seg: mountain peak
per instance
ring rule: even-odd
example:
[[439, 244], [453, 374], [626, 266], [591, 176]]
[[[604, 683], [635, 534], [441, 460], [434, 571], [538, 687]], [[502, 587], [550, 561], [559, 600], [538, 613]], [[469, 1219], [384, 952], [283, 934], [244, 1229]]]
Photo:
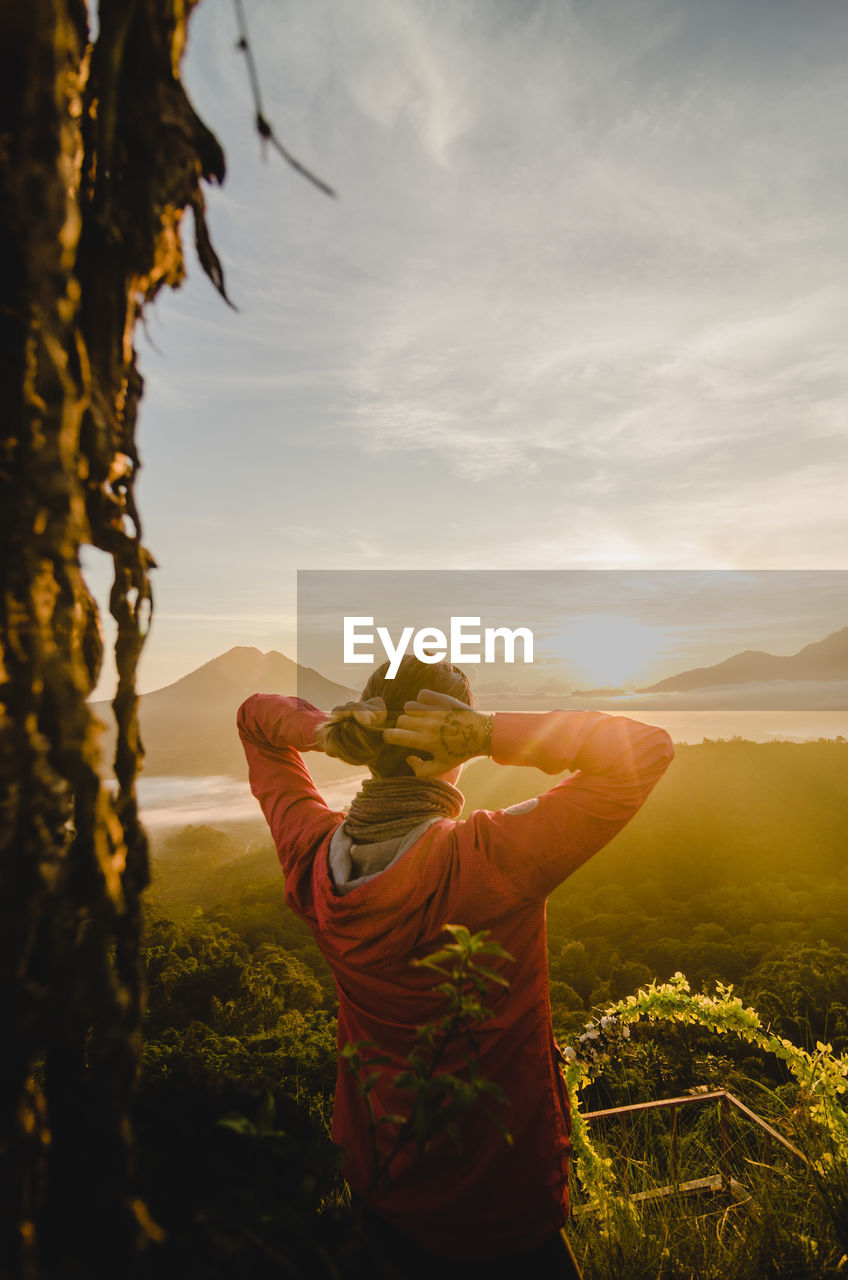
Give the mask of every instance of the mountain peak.
[[300, 670], [293, 660], [274, 650], [266, 652], [250, 646], [235, 646], [229, 650], [213, 658], [169, 685], [145, 695], [147, 699], [158, 700], [166, 691], [173, 696], [187, 695], [193, 699], [209, 694], [216, 694], [225, 689], [233, 694], [242, 691], [244, 696], [263, 687], [269, 691], [292, 693], [297, 684]]
[[[171, 684], [139, 697], [139, 714], [145, 750], [145, 770], [148, 775], [215, 775], [244, 776], [244, 757], [235, 728], [238, 705], [255, 692], [300, 696], [326, 712], [351, 698], [352, 692], [274, 650], [263, 652], [253, 646], [234, 646]], [[114, 726], [109, 715], [106, 730], [114, 738]], [[109, 759], [112, 747], [107, 743], [103, 759]]]
[[827, 681], [848, 679], [848, 626], [819, 640], [809, 643], [794, 654], [782, 656], [758, 650], [745, 650], [713, 666], [688, 670], [645, 688], [641, 692], [672, 692], [751, 682], [766, 682], [774, 680]]

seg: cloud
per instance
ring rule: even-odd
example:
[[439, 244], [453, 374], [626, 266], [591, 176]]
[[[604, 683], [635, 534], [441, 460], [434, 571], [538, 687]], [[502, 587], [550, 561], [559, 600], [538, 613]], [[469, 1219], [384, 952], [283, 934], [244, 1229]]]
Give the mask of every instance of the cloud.
[[411, 131], [436, 165], [446, 166], [452, 146], [470, 124], [470, 112], [456, 71], [454, 49], [443, 26], [434, 29], [428, 25], [422, 6], [402, 0], [383, 0], [363, 10], [359, 35], [360, 58], [349, 64], [347, 90], [353, 102], [363, 114], [373, 120], [384, 130]]
[[252, 347], [277, 345], [278, 368], [216, 371], [212, 381], [260, 397], [263, 388], [331, 400], [329, 432], [366, 451], [431, 452], [460, 475], [484, 481], [518, 467], [537, 473], [564, 456], [588, 496], [617, 486], [635, 462], [646, 474], [671, 465], [693, 469], [717, 446], [742, 434], [756, 440], [791, 414], [800, 433], [832, 435], [845, 388], [831, 334], [840, 318], [838, 298], [824, 288], [838, 222], [818, 200], [834, 189], [827, 158], [839, 132], [828, 115], [838, 92], [835, 67], [809, 35], [791, 11], [717, 4], [710, 13], [660, 1], [580, 7], [555, 4], [432, 7], [395, 0], [345, 11], [320, 3], [275, 25], [267, 8], [254, 20], [272, 96], [303, 125], [335, 116], [329, 135], [331, 161], [343, 160], [354, 190], [343, 191], [336, 237], [327, 242], [323, 204], [284, 229], [300, 252], [250, 266], [247, 278]]
[[[165, 357], [144, 351], [147, 395], [141, 414], [142, 505], [167, 609], [209, 615], [209, 646], [228, 613], [261, 614], [263, 594], [287, 595], [297, 566], [843, 566], [846, 531], [845, 290], [833, 264], [842, 261], [845, 219], [844, 153], [846, 6], [766, 0], [592, 0], [497, 0], [436, 5], [420, 0], [373, 0], [368, 4], [264, 2], [248, 11], [268, 116], [292, 150], [339, 188], [339, 201], [328, 201], [272, 156], [263, 165], [245, 71], [227, 6], [200, 5], [192, 20], [188, 78], [199, 112], [220, 135], [228, 156], [228, 185], [209, 196], [210, 221], [239, 313], [227, 312], [193, 265], [188, 286], [150, 313], [151, 330]], [[164, 647], [178, 622], [163, 615], [150, 645]]]

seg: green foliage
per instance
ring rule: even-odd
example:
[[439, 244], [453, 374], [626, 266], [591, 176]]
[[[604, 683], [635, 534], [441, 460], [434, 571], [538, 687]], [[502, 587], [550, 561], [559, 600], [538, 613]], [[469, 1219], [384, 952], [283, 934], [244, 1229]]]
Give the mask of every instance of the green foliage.
[[184, 1025], [198, 1018], [220, 1032], [246, 1034], [266, 1031], [274, 1027], [284, 1010], [310, 1011], [323, 1004], [323, 989], [301, 960], [274, 944], [263, 943], [252, 952], [241, 938], [223, 925], [198, 915], [188, 926], [161, 919], [149, 922], [143, 953], [149, 988], [148, 1033], [154, 1035], [164, 1027]]
[[[414, 1142], [420, 1156], [442, 1132], [449, 1135], [460, 1152], [461, 1142], [458, 1120], [486, 1095], [501, 1103], [507, 1101], [500, 1087], [480, 1076], [478, 1047], [472, 1030], [493, 1015], [485, 999], [490, 982], [508, 988], [509, 982], [496, 970], [481, 961], [481, 957], [513, 958], [485, 930], [473, 935], [463, 926], [444, 925], [454, 941], [411, 964], [431, 970], [445, 979], [434, 989], [445, 997], [445, 1014], [417, 1028], [416, 1047], [407, 1055], [405, 1067], [392, 1076], [392, 1087], [410, 1095], [409, 1113], [376, 1115], [371, 1097], [383, 1073], [392, 1068], [392, 1057], [370, 1040], [344, 1044], [340, 1054], [357, 1079], [357, 1088], [368, 1109], [373, 1171], [370, 1190], [385, 1193], [390, 1183], [393, 1162], [407, 1144]], [[440, 1068], [446, 1051], [463, 1038], [467, 1043], [463, 1076]], [[381, 1150], [378, 1131], [383, 1126], [395, 1130], [389, 1149]], [[488, 1112], [508, 1143], [513, 1139], [492, 1111]]]
[[795, 1080], [811, 1121], [821, 1129], [825, 1145], [815, 1167], [825, 1177], [835, 1168], [848, 1168], [848, 1112], [845, 1105], [848, 1088], [848, 1055], [834, 1055], [832, 1045], [819, 1042], [813, 1054], [766, 1028], [756, 1011], [744, 1006], [731, 987], [718, 984], [714, 995], [693, 994], [685, 977], [678, 971], [667, 985], [653, 983], [609, 1007], [598, 1022], [590, 1021], [577, 1046], [566, 1047], [565, 1056], [568, 1061], [565, 1078], [572, 1102], [574, 1121], [573, 1143], [576, 1170], [591, 1205], [603, 1209], [607, 1201], [623, 1201], [624, 1197], [611, 1175], [611, 1160], [599, 1157], [588, 1135], [586, 1124], [580, 1112], [580, 1093], [618, 1043], [629, 1038], [630, 1025], [644, 1019], [651, 1023], [666, 1020], [686, 1025], [695, 1024], [714, 1034], [734, 1036], [781, 1060]]
[[298, 1097], [311, 1098], [320, 1114], [335, 1079], [336, 1034], [333, 1012], [325, 1008], [325, 990], [303, 959], [274, 943], [261, 942], [252, 950], [241, 936], [197, 910], [188, 922], [180, 924], [160, 916], [149, 919], [142, 948], [148, 991], [143, 1062], [146, 1074], [162, 1076], [191, 1061], [244, 1082], [286, 1084]]
[[[361, 1274], [358, 1270], [345, 1271], [328, 1258], [328, 1247], [338, 1260], [342, 1250], [353, 1246], [350, 1218], [341, 1208], [344, 1187], [338, 1171], [340, 1153], [322, 1127], [279, 1085], [253, 1084], [216, 1069], [212, 1060], [195, 1057], [173, 1062], [167, 1076], [145, 1072], [133, 1114], [139, 1154], [138, 1184], [158, 1229], [155, 1243], [147, 1252], [141, 1275], [163, 1280], [187, 1276], [207, 1276], [227, 1280], [251, 1277], [307, 1276], [314, 1280]], [[366, 1263], [361, 1273], [380, 1277], [384, 1272]]]
[[183, 924], [196, 919], [199, 907], [203, 918], [223, 925], [242, 940], [251, 952], [264, 943], [274, 944], [301, 958], [323, 989], [327, 1008], [333, 1005], [337, 996], [332, 975], [307, 925], [287, 908], [277, 854], [266, 834], [248, 841], [246, 835], [230, 835], [206, 826], [191, 826], [162, 838], [154, 847], [154, 877], [149, 896], [152, 916], [161, 915]]

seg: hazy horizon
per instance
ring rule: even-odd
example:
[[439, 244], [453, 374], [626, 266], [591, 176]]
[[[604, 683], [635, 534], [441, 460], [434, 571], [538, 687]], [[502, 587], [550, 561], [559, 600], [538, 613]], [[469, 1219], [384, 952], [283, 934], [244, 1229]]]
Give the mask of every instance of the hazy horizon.
[[[265, 835], [265, 821], [246, 780], [229, 775], [149, 775], [142, 773], [138, 781], [139, 805], [146, 827], [157, 833], [190, 825], [231, 824], [256, 826], [256, 831]], [[819, 713], [753, 712], [708, 712], [674, 713], [648, 718], [648, 722], [659, 724], [670, 732], [676, 745], [684, 744], [699, 745], [705, 738], [714, 741], [738, 736], [752, 743], [784, 742], [797, 743], [825, 738], [848, 737], [848, 711]], [[345, 809], [368, 773], [352, 764], [346, 777], [316, 780], [317, 789], [331, 808]], [[311, 759], [307, 754], [306, 765], [310, 767]]]

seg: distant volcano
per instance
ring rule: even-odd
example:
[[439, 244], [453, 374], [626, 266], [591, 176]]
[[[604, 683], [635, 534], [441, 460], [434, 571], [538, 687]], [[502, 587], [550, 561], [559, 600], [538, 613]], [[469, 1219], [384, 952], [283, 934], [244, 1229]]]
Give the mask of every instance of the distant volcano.
[[637, 692], [686, 692], [711, 687], [780, 680], [795, 681], [848, 681], [848, 626], [822, 640], [808, 644], [795, 654], [788, 656], [779, 656], [756, 650], [744, 651], [713, 666], [688, 670], [649, 686], [640, 688]]
[[[358, 695], [275, 651], [264, 653], [253, 647], [235, 647], [166, 687], [139, 697], [139, 716], [145, 752], [144, 771], [148, 776], [200, 776], [213, 775], [246, 776], [246, 765], [234, 722], [239, 703], [255, 691], [303, 697], [325, 711]], [[327, 779], [350, 773], [350, 767], [313, 752], [309, 762], [316, 777]], [[113, 716], [108, 702], [92, 703], [92, 709], [108, 726], [104, 739], [104, 761], [110, 761], [114, 742]]]

